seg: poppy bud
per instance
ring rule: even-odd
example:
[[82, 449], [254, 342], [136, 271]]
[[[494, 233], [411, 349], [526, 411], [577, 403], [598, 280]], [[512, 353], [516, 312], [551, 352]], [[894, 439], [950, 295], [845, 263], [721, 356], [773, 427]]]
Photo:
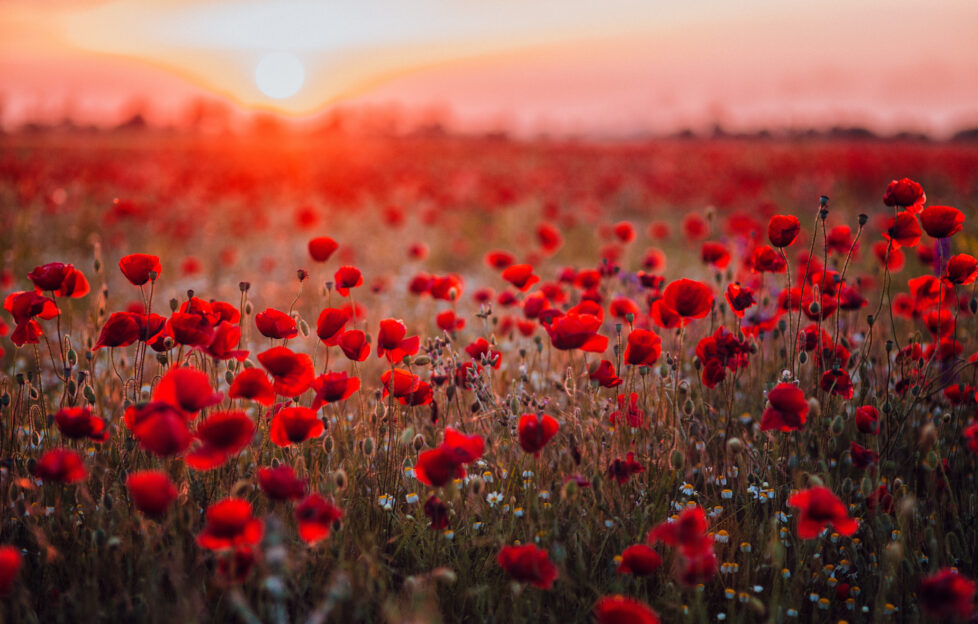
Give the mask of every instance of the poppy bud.
[[861, 481], [860, 487], [860, 491], [864, 498], [868, 498], [874, 490], [872, 480], [868, 477], [864, 477]]
[[829, 197], [825, 195], [821, 195], [819, 199], [819, 203], [820, 207], [824, 207], [828, 206], [829, 202]]
[[251, 301], [247, 301], [245, 305], [244, 311], [246, 316], [251, 316], [253, 313], [253, 305]]
[[820, 487], [824, 487], [824, 483], [821, 478], [816, 475], [808, 475], [808, 487], [811, 488]]
[[677, 449], [672, 452], [670, 456], [670, 463], [671, 467], [675, 470], [681, 470], [683, 467], [685, 462], [685, 458], [682, 452]]
[[251, 286], [250, 282], [245, 281], [241, 281], [240, 283], [239, 281], [239, 291], [244, 293], [249, 291]]
[[333, 476], [335, 485], [338, 491], [342, 491], [345, 490], [348, 484], [348, 479], [344, 469], [340, 469], [335, 472]]
[[309, 277], [309, 273], [304, 269], [298, 269], [297, 272], [297, 277], [300, 283], [302, 282]]
[[420, 432], [414, 436], [412, 441], [413, 447], [416, 451], [420, 451], [425, 445], [425, 441], [424, 437]]
[[225, 379], [226, 383], [230, 384], [233, 382], [234, 378], [234, 374], [230, 371], [226, 371], [225, 374]]
[[692, 399], [687, 399], [683, 406], [683, 411], [686, 416], [690, 416], [694, 410], [694, 404]]
[[802, 351], [799, 355], [799, 361], [801, 364], [805, 364], [808, 360], [808, 356], [807, 352]]
[[432, 359], [426, 355], [422, 355], [417, 357], [413, 360], [414, 364], [418, 366], [426, 366], [431, 364]]
[[875, 319], [873, 315], [867, 315], [867, 324], [871, 327], [873, 326]]
[[851, 494], [853, 489], [853, 482], [850, 477], [846, 477], [843, 481], [841, 487], [841, 491], [845, 494]]
[[331, 454], [334, 449], [334, 439], [330, 434], [324, 437], [322, 445], [323, 449], [327, 454]]
[[924, 459], [923, 464], [925, 468], [932, 471], [937, 469], [940, 461], [936, 452], [932, 450], [927, 453]]
[[168, 358], [166, 354], [164, 353], [157, 353], [156, 358], [159, 364], [165, 366], [168, 362]]
[[829, 211], [824, 208], [819, 211], [819, 218], [824, 221], [827, 217]]
[[179, 306], [179, 301], [175, 298], [171, 298], [169, 301], [169, 306], [171, 310], [171, 312], [175, 312], [178, 310]]
[[375, 443], [372, 437], [368, 437], [363, 441], [362, 446], [362, 451], [366, 457], [371, 457], [375, 450]]
[[738, 438], [734, 437], [727, 440], [727, 447], [730, 452], [734, 454], [739, 454], [743, 449], [743, 442]]
[[69, 349], [67, 355], [67, 359], [68, 363], [72, 366], [76, 365], [78, 360], [77, 356], [77, 352], [73, 349]]
[[858, 222], [860, 227], [865, 226], [868, 221], [868, 217], [869, 216], [864, 213], [860, 213], [858, 216]]
[[304, 338], [310, 336], [310, 328], [308, 324], [305, 320], [300, 320], [298, 324], [299, 333]]
[[973, 315], [974, 314], [978, 314], [978, 298], [973, 297], [970, 301], [969, 304], [969, 308]]
[[469, 484], [471, 494], [475, 496], [479, 497], [484, 489], [484, 482], [482, 478], [478, 477], [474, 477], [470, 479]]

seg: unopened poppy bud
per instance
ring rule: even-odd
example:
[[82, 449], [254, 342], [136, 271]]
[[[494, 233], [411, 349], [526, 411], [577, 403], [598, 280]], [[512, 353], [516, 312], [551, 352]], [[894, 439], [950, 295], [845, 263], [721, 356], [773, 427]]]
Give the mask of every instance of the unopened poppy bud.
[[412, 444], [415, 451], [420, 451], [425, 445], [425, 441], [424, 437], [420, 432], [413, 437]]
[[694, 410], [694, 404], [692, 399], [687, 399], [683, 406], [683, 411], [686, 416], [690, 416]]
[[324, 437], [322, 444], [323, 449], [327, 454], [331, 454], [333, 452], [335, 443], [333, 438], [330, 434]]
[[375, 445], [374, 441], [372, 437], [368, 437], [363, 441], [362, 446], [362, 451], [366, 457], [371, 457], [375, 450]]
[[861, 480], [860, 487], [860, 492], [865, 499], [870, 496], [874, 490], [872, 481], [869, 477], [865, 477]]
[[778, 327], [779, 331], [783, 332], [786, 331], [787, 327], [788, 327], [787, 322], [785, 319], [780, 319], [778, 322]]
[[635, 318], [634, 313], [628, 312], [630, 313], [626, 313], [625, 318], [625, 319], [629, 324], [633, 324]]
[[426, 366], [431, 364], [431, 360], [430, 356], [426, 355], [421, 355], [414, 359], [413, 363], [418, 366]]
[[159, 276], [158, 272], [152, 270], [148, 272], [148, 276], [150, 280], [155, 282], [157, 280]]
[[871, 327], [872, 327], [875, 321], [875, 319], [873, 315], [867, 315], [867, 324]]
[[336, 485], [337, 490], [342, 491], [346, 488], [348, 484], [348, 480], [346, 472], [342, 469], [338, 469], [333, 476], [335, 487]]
[[75, 396], [77, 392], [77, 384], [74, 379], [69, 379], [66, 385], [67, 392], [69, 397]]
[[251, 316], [253, 313], [253, 305], [251, 301], [247, 301], [245, 305], [244, 310], [246, 316]]
[[576, 499], [579, 491], [579, 486], [575, 480], [571, 479], [564, 484], [561, 490], [561, 500], [568, 501], [572, 501]]
[[225, 379], [226, 383], [230, 384], [234, 381], [234, 376], [232, 372], [226, 370], [225, 375]]
[[939, 457], [935, 451], [932, 450], [928, 452], [923, 461], [923, 464], [925, 468], [932, 471], [937, 469], [939, 465]]
[[802, 351], [799, 355], [799, 362], [802, 364], [806, 364], [809, 358], [807, 352]]
[[865, 226], [868, 221], [868, 215], [864, 213], [860, 213], [858, 216], [858, 223], [860, 227]]
[[301, 336], [305, 338], [310, 335], [310, 328], [308, 324], [305, 320], [301, 320], [298, 324], [298, 328]]
[[817, 487], [824, 487], [824, 483], [821, 478], [816, 475], [809, 475], [808, 480], [808, 487], [812, 488]]
[[175, 312], [178, 310], [179, 306], [179, 301], [175, 298], [171, 298], [169, 301], [169, 305], [171, 312]]
[[156, 358], [159, 364], [164, 365], [168, 364], [168, 358], [166, 354], [164, 353], [157, 353]]
[[978, 314], [978, 298], [973, 297], [970, 301], [969, 304], [969, 308], [973, 315], [974, 314]]
[[738, 438], [734, 437], [727, 440], [727, 447], [730, 452], [734, 454], [739, 454], [743, 449], [743, 442]]
[[671, 467], [675, 470], [679, 470], [683, 468], [685, 461], [684, 455], [679, 449], [672, 451], [670, 458], [670, 463]]

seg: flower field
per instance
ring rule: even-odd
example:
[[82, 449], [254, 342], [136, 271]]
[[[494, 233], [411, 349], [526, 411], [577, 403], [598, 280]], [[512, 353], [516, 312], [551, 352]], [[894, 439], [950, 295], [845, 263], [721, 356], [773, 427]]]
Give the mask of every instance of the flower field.
[[50, 133], [0, 135], [0, 495], [0, 620], [7, 622], [633, 622], [898, 622], [974, 620], [978, 543], [978, 298], [978, 145], [965, 143], [717, 138], [611, 143], [489, 137], [189, 136], [152, 132]]

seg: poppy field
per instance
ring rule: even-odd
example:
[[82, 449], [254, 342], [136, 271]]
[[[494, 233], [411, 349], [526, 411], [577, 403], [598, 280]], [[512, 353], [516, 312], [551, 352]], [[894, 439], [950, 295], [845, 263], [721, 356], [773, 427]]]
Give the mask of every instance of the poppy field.
[[611, 143], [493, 137], [191, 136], [151, 132], [50, 133], [0, 135], [0, 514], [0, 620], [7, 622], [599, 622], [883, 622], [974, 621], [978, 542], [978, 228], [978, 146], [972, 143], [714, 138]]

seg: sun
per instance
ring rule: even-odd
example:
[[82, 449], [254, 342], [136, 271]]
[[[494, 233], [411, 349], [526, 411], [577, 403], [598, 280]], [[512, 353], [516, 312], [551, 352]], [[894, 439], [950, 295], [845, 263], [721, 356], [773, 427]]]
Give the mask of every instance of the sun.
[[265, 55], [259, 62], [255, 71], [255, 81], [259, 90], [268, 97], [276, 99], [286, 99], [296, 94], [303, 86], [305, 79], [305, 69], [301, 60], [293, 54], [286, 52], [275, 52]]

